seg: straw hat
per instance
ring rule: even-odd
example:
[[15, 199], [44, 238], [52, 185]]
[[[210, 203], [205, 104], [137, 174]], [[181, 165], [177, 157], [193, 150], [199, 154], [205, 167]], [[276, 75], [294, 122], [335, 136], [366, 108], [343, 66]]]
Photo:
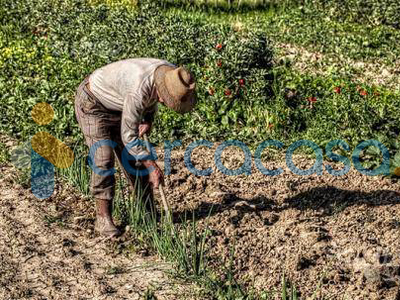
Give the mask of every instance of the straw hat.
[[155, 85], [160, 96], [168, 107], [182, 114], [191, 111], [196, 104], [197, 100], [195, 90], [196, 85], [194, 77], [189, 71], [182, 67], [175, 67], [167, 65], [160, 65], [155, 71]]

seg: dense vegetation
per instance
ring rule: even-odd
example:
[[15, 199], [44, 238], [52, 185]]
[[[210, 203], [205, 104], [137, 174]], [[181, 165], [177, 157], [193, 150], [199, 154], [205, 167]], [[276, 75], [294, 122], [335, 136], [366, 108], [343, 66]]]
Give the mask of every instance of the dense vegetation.
[[400, 3], [395, 0], [388, 0], [384, 1], [374, 0], [165, 0], [169, 5], [188, 5], [191, 7], [194, 5], [203, 9], [214, 9], [231, 11], [258, 8], [259, 9], [275, 7], [290, 7], [301, 6], [302, 9], [312, 11], [313, 14], [318, 13], [322, 13], [327, 17], [331, 17], [343, 21], [356, 22], [366, 24], [378, 24], [389, 25], [398, 28], [400, 27]]
[[387, 0], [383, 1], [375, 0], [314, 0], [310, 1], [304, 0], [295, 0], [296, 3], [302, 4], [311, 9], [316, 10], [326, 15], [331, 16], [341, 21], [359, 22], [360, 23], [378, 25], [376, 24], [388, 25], [399, 28], [400, 24], [400, 3], [395, 0]]
[[[322, 1], [266, 1], [267, 8], [263, 10], [227, 11], [215, 9], [211, 1], [209, 6], [190, 6], [183, 9], [170, 6], [170, 13], [205, 19], [214, 23], [230, 24], [236, 28], [265, 31], [274, 47], [274, 94], [273, 99], [274, 109], [269, 104], [265, 109], [272, 115], [270, 136], [289, 142], [295, 139], [306, 138], [314, 141], [323, 146], [330, 140], [338, 138], [345, 140], [352, 148], [365, 139], [378, 139], [390, 149], [392, 158], [398, 153], [399, 145], [398, 137], [400, 130], [396, 120], [400, 106], [400, 82], [397, 77], [400, 66], [398, 40], [400, 36], [400, 31], [394, 26], [383, 25], [383, 22], [368, 22], [362, 18], [356, 21], [346, 17], [351, 13], [359, 12], [359, 5], [355, 4], [339, 17], [334, 9], [323, 9]], [[392, 160], [392, 169], [400, 164], [400, 155]], [[391, 9], [398, 12], [397, 3], [391, 3]], [[376, 152], [369, 148], [368, 153], [375, 157]], [[260, 137], [257, 133], [252, 141], [257, 142]], [[374, 167], [376, 161], [365, 164]], [[324, 1], [327, 8], [330, 1]]]
[[[253, 111], [262, 112], [271, 94], [266, 78], [271, 67], [272, 54], [265, 34], [256, 31], [234, 32], [230, 26], [208, 24], [200, 20], [195, 21], [181, 16], [165, 16], [157, 5], [144, 3], [136, 10], [121, 8], [112, 9], [104, 5], [91, 6], [86, 2], [65, 0], [61, 2], [33, 1], [11, 3], [7, 2], [2, 5], [3, 30], [1, 59], [2, 65], [1, 77], [2, 129], [17, 136], [25, 137], [39, 130], [33, 121], [28, 117], [34, 104], [42, 101], [50, 103], [56, 111], [57, 119], [45, 129], [62, 138], [78, 135], [72, 104], [75, 90], [81, 80], [97, 67], [120, 59], [132, 57], [159, 57], [180, 65], [186, 65], [198, 79], [198, 93], [200, 101], [197, 111], [193, 115], [180, 116], [163, 108], [158, 124], [157, 139], [196, 136], [207, 138], [217, 138], [239, 133], [242, 127], [257, 127], [259, 120], [252, 118]], [[250, 132], [242, 133], [249, 138]]]
[[[396, 54], [398, 50], [392, 47], [399, 35], [398, 31], [382, 26], [365, 37], [358, 32], [342, 47], [335, 47], [333, 41], [326, 42], [326, 37], [338, 30], [333, 26], [340, 23], [322, 23], [317, 9], [315, 18], [309, 18], [311, 12], [307, 7], [291, 8], [284, 6], [275, 14], [273, 10], [249, 15], [250, 25], [237, 26], [231, 22], [210, 22], [214, 14], [187, 13], [187, 11], [170, 13], [154, 1], [140, 1], [137, 8], [90, 3], [80, 0], [47, 1], [35, 0], [10, 2], [3, 0], [0, 10], [1, 24], [0, 54], [1, 130], [25, 140], [39, 130], [46, 130], [63, 140], [76, 140], [80, 133], [77, 127], [72, 106], [75, 90], [82, 78], [98, 67], [123, 58], [147, 56], [164, 58], [174, 63], [187, 65], [195, 74], [198, 80], [199, 106], [193, 114], [180, 116], [162, 107], [152, 139], [159, 142], [165, 139], [182, 139], [205, 138], [210, 140], [236, 138], [253, 145], [270, 138], [275, 138], [288, 143], [300, 138], [307, 138], [324, 146], [329, 140], [340, 138], [346, 140], [353, 147], [364, 139], [378, 138], [394, 152], [398, 149], [397, 139], [399, 132], [397, 117], [400, 112], [400, 100], [396, 92], [388, 88], [359, 83], [351, 74], [343, 74], [341, 69], [330, 70], [329, 76], [299, 73], [285, 60], [277, 59], [272, 69], [272, 46], [270, 41], [295, 43], [306, 46], [320, 44], [323, 52], [330, 51], [329, 46], [359, 60], [360, 55], [373, 59], [375, 55]], [[39, 102], [49, 102], [56, 111], [56, 119], [48, 125], [39, 127], [29, 118], [32, 107]], [[386, 47], [378, 45], [383, 35], [387, 38]], [[378, 36], [373, 44], [368, 41], [374, 34]], [[356, 46], [366, 41], [367, 45], [361, 48]]]

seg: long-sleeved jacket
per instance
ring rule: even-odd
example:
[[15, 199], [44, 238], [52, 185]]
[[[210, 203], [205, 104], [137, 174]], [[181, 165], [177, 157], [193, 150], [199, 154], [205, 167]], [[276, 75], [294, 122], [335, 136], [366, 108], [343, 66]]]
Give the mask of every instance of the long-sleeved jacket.
[[[121, 124], [121, 137], [124, 145], [132, 144], [139, 138], [138, 133], [138, 128], [143, 119], [148, 121], [152, 121], [157, 110], [157, 94], [154, 79], [154, 71], [160, 65], [165, 64], [175, 66], [164, 60], [149, 58], [136, 58], [134, 59], [128, 59], [112, 63], [96, 70], [89, 77], [90, 90], [98, 99], [104, 107], [113, 111], [122, 111]], [[130, 149], [129, 154], [134, 155], [147, 155], [148, 153], [143, 146], [137, 145]]]

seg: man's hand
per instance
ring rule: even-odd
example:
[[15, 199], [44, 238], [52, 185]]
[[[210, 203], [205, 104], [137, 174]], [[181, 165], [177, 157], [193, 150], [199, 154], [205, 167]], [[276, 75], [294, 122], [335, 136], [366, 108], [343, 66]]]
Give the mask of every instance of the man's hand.
[[152, 188], [158, 188], [160, 184], [162, 184], [164, 181], [164, 177], [162, 172], [158, 165], [154, 161], [148, 160], [147, 161], [143, 161], [143, 165], [147, 168], [154, 167], [154, 169], [149, 175], [149, 182]]
[[149, 134], [151, 130], [152, 124], [153, 123], [148, 122], [144, 122], [139, 125], [139, 137], [141, 137], [145, 134]]

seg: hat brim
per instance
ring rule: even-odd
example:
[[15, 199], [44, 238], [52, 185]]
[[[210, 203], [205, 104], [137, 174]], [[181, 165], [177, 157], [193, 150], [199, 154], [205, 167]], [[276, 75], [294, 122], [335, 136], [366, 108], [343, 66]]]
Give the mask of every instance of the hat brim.
[[179, 113], [185, 113], [191, 111], [195, 105], [197, 101], [196, 94], [194, 90], [190, 93], [186, 94], [184, 98], [179, 101], [172, 96], [171, 96], [165, 83], [165, 74], [169, 71], [173, 70], [177, 67], [166, 65], [161, 65], [156, 68], [154, 75], [154, 80], [156, 87], [157, 91], [162, 99], [164, 100], [165, 105]]

